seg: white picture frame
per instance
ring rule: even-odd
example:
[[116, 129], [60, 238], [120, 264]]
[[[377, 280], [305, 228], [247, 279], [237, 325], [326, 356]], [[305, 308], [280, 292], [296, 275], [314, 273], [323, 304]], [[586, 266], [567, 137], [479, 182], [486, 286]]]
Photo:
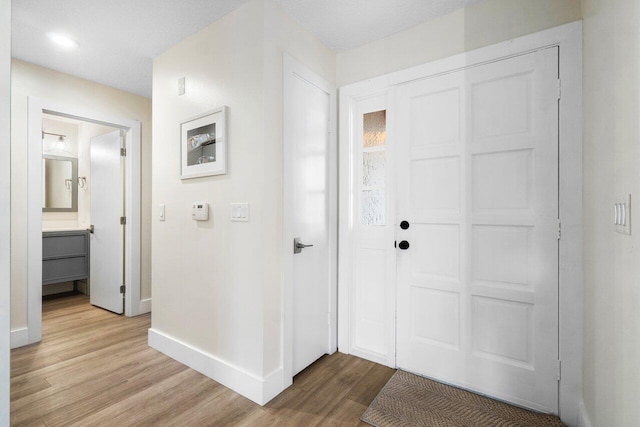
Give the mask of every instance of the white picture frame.
[[228, 106], [223, 106], [181, 122], [180, 129], [181, 175], [182, 180], [208, 176], [226, 174], [227, 170], [227, 118]]

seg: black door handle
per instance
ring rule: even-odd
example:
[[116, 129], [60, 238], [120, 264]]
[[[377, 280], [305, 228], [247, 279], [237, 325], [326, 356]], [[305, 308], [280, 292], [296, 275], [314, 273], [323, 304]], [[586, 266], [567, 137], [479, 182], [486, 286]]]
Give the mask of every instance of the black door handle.
[[405, 240], [402, 240], [398, 245], [398, 247], [402, 250], [407, 250], [410, 246], [409, 242]]

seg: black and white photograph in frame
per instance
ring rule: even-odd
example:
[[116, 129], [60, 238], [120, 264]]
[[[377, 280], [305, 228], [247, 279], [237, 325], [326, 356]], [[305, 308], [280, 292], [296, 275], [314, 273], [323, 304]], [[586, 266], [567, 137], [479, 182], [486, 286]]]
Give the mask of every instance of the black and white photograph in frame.
[[227, 106], [223, 106], [185, 121], [180, 124], [181, 140], [181, 179], [187, 179], [215, 175], [225, 174], [227, 170], [226, 163], [227, 151], [226, 124]]

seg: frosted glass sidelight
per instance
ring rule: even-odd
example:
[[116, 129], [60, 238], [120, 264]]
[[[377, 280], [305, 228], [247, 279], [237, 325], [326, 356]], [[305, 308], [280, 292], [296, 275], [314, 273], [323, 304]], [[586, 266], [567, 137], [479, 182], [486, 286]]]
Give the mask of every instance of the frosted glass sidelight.
[[366, 148], [384, 146], [386, 142], [386, 110], [379, 111], [363, 114], [363, 146]]
[[362, 225], [381, 226], [385, 225], [386, 217], [386, 213], [385, 192], [382, 190], [364, 190], [362, 193]]
[[363, 186], [385, 186], [386, 152], [384, 151], [377, 151], [375, 152], [367, 152], [363, 153]]

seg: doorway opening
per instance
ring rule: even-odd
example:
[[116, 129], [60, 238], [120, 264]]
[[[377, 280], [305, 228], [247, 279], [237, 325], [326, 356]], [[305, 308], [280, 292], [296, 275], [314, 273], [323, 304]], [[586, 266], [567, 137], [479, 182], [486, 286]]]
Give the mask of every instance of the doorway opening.
[[[96, 270], [104, 260], [96, 253], [95, 246], [91, 242], [93, 225], [91, 210], [97, 208], [105, 192], [113, 191], [119, 194], [119, 198], [124, 200], [124, 187], [116, 182], [109, 182], [109, 190], [94, 184], [92, 177], [92, 153], [96, 148], [94, 140], [112, 133], [118, 137], [111, 142], [119, 146], [114, 149], [119, 150], [121, 130], [117, 128], [50, 114], [43, 114], [42, 125], [43, 177], [43, 210], [42, 219], [43, 241], [43, 284], [42, 295], [44, 299], [52, 299], [75, 293], [91, 296], [91, 265]], [[106, 308], [104, 303], [99, 298], [91, 302], [97, 306]], [[120, 269], [124, 259], [120, 258], [116, 268]], [[119, 163], [116, 172], [123, 176]], [[122, 304], [116, 312], [122, 312]], [[95, 251], [89, 250], [93, 246]]]
[[[28, 238], [27, 339], [23, 344], [35, 343], [42, 339], [42, 297], [51, 294], [70, 291], [82, 292], [89, 295], [92, 304], [116, 313], [134, 316], [140, 314], [140, 121], [111, 117], [81, 108], [59, 105], [30, 96], [29, 100], [28, 141]], [[47, 179], [52, 181], [51, 188], [47, 188]], [[61, 180], [56, 188], [53, 183]]]

